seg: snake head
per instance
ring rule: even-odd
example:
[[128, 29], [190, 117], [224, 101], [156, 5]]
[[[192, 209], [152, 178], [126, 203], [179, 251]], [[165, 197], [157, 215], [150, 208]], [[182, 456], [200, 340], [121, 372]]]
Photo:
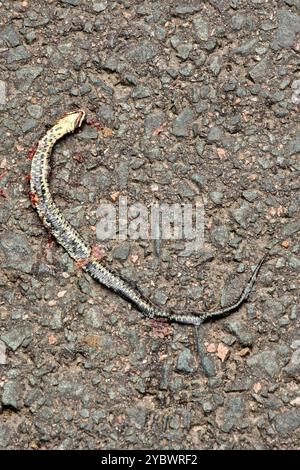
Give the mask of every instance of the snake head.
[[67, 133], [74, 132], [76, 128], [80, 127], [82, 124], [84, 120], [86, 115], [85, 111], [81, 110], [71, 112], [62, 117], [57, 124], [64, 130], [64, 133]]

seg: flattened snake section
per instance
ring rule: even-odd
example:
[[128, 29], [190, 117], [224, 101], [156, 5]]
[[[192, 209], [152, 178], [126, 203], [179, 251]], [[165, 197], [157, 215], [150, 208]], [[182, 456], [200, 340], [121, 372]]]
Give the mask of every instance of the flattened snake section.
[[225, 316], [238, 309], [248, 297], [252, 289], [261, 266], [265, 259], [266, 254], [256, 266], [249, 280], [239, 298], [235, 303], [219, 310], [187, 314], [168, 313], [153, 305], [121, 278], [111, 272], [98, 261], [94, 259], [91, 249], [60, 212], [54, 201], [50, 192], [48, 179], [50, 159], [53, 147], [57, 141], [67, 134], [71, 133], [81, 126], [85, 118], [85, 113], [82, 109], [67, 114], [58, 121], [39, 141], [32, 158], [30, 183], [31, 189], [30, 197], [32, 204], [37, 211], [43, 224], [56, 240], [83, 269], [102, 284], [129, 301], [143, 314], [149, 318], [163, 318], [176, 323], [199, 326], [205, 321]]

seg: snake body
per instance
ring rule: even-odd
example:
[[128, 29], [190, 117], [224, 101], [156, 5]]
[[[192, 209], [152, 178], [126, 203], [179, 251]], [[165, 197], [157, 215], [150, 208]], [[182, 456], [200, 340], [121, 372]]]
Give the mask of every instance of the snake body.
[[48, 179], [50, 158], [54, 144], [65, 135], [73, 132], [82, 125], [86, 113], [82, 110], [65, 114], [39, 141], [32, 159], [30, 180], [32, 204], [37, 211], [42, 223], [56, 240], [69, 254], [76, 262], [82, 263], [81, 268], [95, 279], [132, 303], [141, 313], [150, 318], [164, 318], [170, 321], [184, 324], [199, 325], [205, 321], [227, 315], [237, 309], [248, 297], [254, 285], [257, 275], [265, 257], [262, 258], [255, 268], [249, 281], [238, 299], [234, 304], [218, 310], [199, 313], [184, 314], [174, 312], [168, 313], [153, 305], [136, 290], [118, 276], [114, 274], [93, 257], [92, 250], [63, 216], [54, 202], [50, 191]]

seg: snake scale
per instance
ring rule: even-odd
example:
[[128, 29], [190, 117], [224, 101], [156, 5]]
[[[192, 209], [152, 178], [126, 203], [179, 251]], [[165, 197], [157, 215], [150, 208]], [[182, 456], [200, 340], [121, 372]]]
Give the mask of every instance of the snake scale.
[[215, 311], [185, 314], [173, 312], [168, 313], [153, 305], [136, 290], [118, 276], [110, 271], [94, 258], [91, 248], [86, 243], [60, 212], [54, 201], [50, 192], [48, 179], [50, 158], [54, 144], [65, 135], [73, 132], [82, 125], [85, 118], [85, 113], [82, 109], [65, 115], [52, 127], [47, 132], [39, 141], [32, 157], [30, 181], [31, 190], [30, 195], [32, 204], [37, 211], [42, 223], [56, 240], [69, 254], [77, 263], [81, 263], [82, 269], [102, 284], [129, 301], [142, 313], [149, 318], [163, 318], [173, 322], [198, 326], [205, 321], [225, 316], [237, 309], [248, 297], [252, 289], [265, 256], [258, 263], [238, 300], [233, 304]]

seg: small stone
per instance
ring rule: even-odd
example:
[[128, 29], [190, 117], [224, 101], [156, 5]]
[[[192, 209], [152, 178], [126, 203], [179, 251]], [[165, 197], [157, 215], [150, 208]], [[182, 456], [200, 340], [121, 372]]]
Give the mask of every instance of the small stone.
[[22, 130], [25, 134], [26, 133], [30, 131], [36, 127], [37, 127], [38, 123], [36, 120], [29, 118], [27, 119], [25, 119], [21, 124]]
[[193, 20], [193, 22], [197, 39], [203, 41], [207, 41], [209, 37], [209, 27], [207, 22], [203, 19], [202, 15], [197, 15]]
[[218, 226], [218, 227], [213, 228], [211, 232], [211, 236], [212, 240], [215, 245], [223, 247], [227, 244], [229, 237], [229, 232], [227, 228], [222, 226]]
[[209, 193], [210, 200], [211, 199], [216, 205], [220, 205], [221, 204], [224, 197], [224, 194], [222, 192], [218, 191], [213, 191]]
[[5, 406], [13, 408], [17, 410], [21, 409], [23, 405], [23, 395], [24, 387], [17, 381], [11, 381], [13, 380], [6, 382], [3, 388], [2, 401], [3, 406]]
[[251, 388], [252, 384], [253, 381], [251, 377], [237, 377], [233, 382], [226, 386], [225, 391], [228, 392], [240, 392], [248, 390]]
[[197, 286], [193, 287], [189, 287], [187, 294], [187, 297], [192, 300], [199, 300], [203, 295], [203, 287]]
[[202, 175], [198, 173], [193, 173], [191, 177], [191, 180], [197, 185], [200, 190], [204, 188], [206, 181], [205, 177]]
[[179, 15], [177, 16], [186, 15], [190, 15], [200, 10], [201, 8], [201, 6], [196, 4], [190, 3], [186, 3], [188, 2], [184, 1], [175, 6], [172, 11], [173, 15]]
[[164, 305], [165, 305], [168, 299], [168, 297], [163, 291], [157, 290], [156, 291], [154, 296], [154, 300], [155, 304]]
[[192, 108], [188, 107], [185, 107], [181, 112], [175, 119], [173, 123], [172, 130], [172, 132], [175, 136], [180, 137], [188, 137], [190, 132], [190, 128], [192, 123], [195, 118], [195, 114]]
[[79, 5], [80, 1], [81, 0], [59, 0], [63, 3], [69, 4], [70, 5], [75, 6]]
[[300, 33], [300, 16], [293, 13], [287, 10], [282, 9], [277, 12], [278, 27], [276, 33], [275, 40], [276, 44], [283, 48], [289, 48], [293, 46], [296, 41], [296, 33]]
[[177, 370], [181, 372], [188, 373], [192, 373], [196, 371], [196, 367], [195, 360], [189, 349], [185, 348], [179, 355], [178, 357], [177, 364]]
[[247, 330], [246, 325], [240, 321], [237, 321], [231, 320], [226, 322], [225, 326], [227, 330], [228, 331], [236, 336], [242, 346], [252, 346], [253, 342], [253, 338], [251, 333]]
[[102, 329], [103, 327], [103, 316], [102, 312], [99, 308], [95, 307], [91, 307], [84, 315], [84, 320], [87, 325], [92, 327], [93, 328], [98, 329]]
[[258, 367], [268, 374], [271, 378], [275, 378], [279, 373], [280, 370], [275, 351], [266, 350], [251, 356], [247, 359], [247, 364], [252, 367], [253, 373], [256, 374], [256, 367]]
[[249, 71], [249, 74], [252, 79], [255, 83], [265, 81], [266, 77], [269, 73], [271, 69], [271, 65], [268, 59], [264, 58], [256, 65]]
[[59, 382], [58, 387], [58, 391], [60, 395], [70, 398], [76, 399], [80, 399], [80, 398], [84, 392], [85, 388], [83, 384], [79, 381], [77, 377], [70, 376], [70, 377], [65, 378]]
[[274, 321], [274, 319], [280, 319], [282, 316], [285, 310], [283, 304], [275, 300], [268, 300], [264, 303], [263, 312], [264, 317], [268, 320]]
[[299, 221], [287, 223], [284, 227], [282, 231], [282, 235], [285, 239], [286, 238], [292, 235], [300, 230], [300, 219]]
[[274, 421], [274, 423], [275, 427], [279, 434], [288, 437], [297, 429], [300, 427], [300, 410], [290, 410], [292, 411], [287, 411], [279, 414], [275, 416]]
[[205, 144], [204, 140], [198, 139], [196, 143], [196, 149], [198, 156], [202, 156], [204, 150]]
[[112, 125], [114, 121], [115, 117], [114, 111], [112, 106], [105, 104], [104, 104], [100, 106], [98, 110], [98, 114], [100, 121], [107, 125]]
[[121, 261], [126, 261], [130, 254], [130, 244], [127, 242], [125, 242], [115, 248], [114, 249], [112, 253], [113, 257], [118, 260]]
[[7, 42], [11, 47], [15, 47], [20, 45], [20, 40], [19, 35], [11, 24], [3, 28], [3, 29], [0, 34], [0, 38]]
[[249, 202], [253, 202], [257, 199], [258, 195], [257, 192], [248, 190], [244, 190], [246, 191], [242, 191], [244, 192], [242, 193], [244, 198]]
[[145, 120], [145, 131], [146, 135], [150, 135], [157, 129], [165, 122], [166, 122], [166, 115], [162, 112], [156, 112], [147, 116]]
[[9, 64], [16, 61], [26, 61], [30, 59], [31, 55], [31, 53], [22, 45], [21, 45], [10, 50], [7, 56], [7, 63]]
[[221, 362], [223, 362], [228, 358], [230, 353], [230, 349], [228, 347], [221, 343], [219, 343], [218, 346], [217, 351], [217, 355], [220, 360], [221, 358]]
[[12, 439], [12, 431], [11, 427], [3, 423], [0, 423], [0, 448], [3, 449], [11, 445]]
[[196, 193], [196, 188], [189, 182], [181, 181], [178, 185], [178, 191], [180, 195], [183, 199], [186, 198], [191, 198], [195, 197]]
[[209, 414], [210, 413], [214, 410], [214, 406], [212, 402], [208, 401], [204, 401], [202, 404], [202, 407], [205, 414]]
[[28, 105], [27, 110], [31, 117], [35, 119], [40, 119], [43, 115], [43, 107], [39, 105]]
[[1, 339], [12, 351], [16, 351], [22, 344], [25, 340], [29, 339], [31, 336], [30, 332], [27, 329], [23, 328], [15, 328], [1, 335]]
[[240, 30], [245, 24], [246, 20], [244, 16], [239, 14], [232, 16], [231, 21], [231, 23], [232, 29], [236, 30]]
[[131, 95], [133, 99], [143, 99], [151, 96], [152, 94], [152, 93], [149, 87], [143, 85], [140, 85], [136, 86]]
[[283, 370], [286, 374], [288, 376], [294, 379], [299, 382], [300, 382], [300, 348], [294, 351], [291, 358], [289, 362], [284, 368]]
[[43, 69], [41, 66], [26, 66], [16, 71], [16, 79], [17, 79], [15, 83], [18, 90], [25, 91], [29, 90], [31, 86], [33, 81], [42, 73]]
[[224, 421], [222, 427], [221, 425], [221, 430], [226, 433], [229, 433], [235, 426], [239, 427], [242, 421], [244, 423], [245, 405], [244, 398], [240, 394], [235, 396], [230, 396], [226, 401], [226, 410], [224, 416]]
[[6, 363], [7, 358], [6, 357], [6, 346], [4, 342], [0, 340], [0, 365], [5, 365]]
[[36, 40], [37, 36], [35, 31], [32, 31], [28, 32], [25, 36], [26, 40], [28, 44], [31, 44]]
[[92, 7], [93, 11], [97, 13], [99, 13], [103, 11], [107, 8], [108, 3], [107, 0], [103, 0], [105, 1], [95, 2], [93, 2]]
[[201, 354], [200, 358], [200, 362], [203, 369], [203, 371], [207, 378], [208, 377], [214, 377], [216, 374], [214, 362], [211, 358], [204, 354]]
[[190, 53], [193, 48], [193, 44], [189, 43], [185, 44], [179, 44], [176, 49], [177, 51], [177, 56], [184, 60], [186, 60], [189, 56]]
[[228, 346], [232, 346], [236, 341], [236, 339], [233, 335], [227, 334], [226, 334], [222, 336], [222, 342]]
[[291, 309], [290, 318], [292, 320], [296, 320], [298, 317], [298, 306], [296, 305], [292, 305]]
[[296, 136], [290, 140], [287, 146], [287, 151], [286, 149], [288, 156], [298, 155], [296, 154], [300, 153], [300, 136], [298, 135]]
[[248, 228], [247, 227], [249, 223], [249, 219], [251, 214], [251, 207], [249, 203], [247, 202], [243, 202], [243, 203], [238, 209], [232, 210], [232, 215], [236, 222], [244, 228]]
[[207, 136], [207, 140], [210, 142], [217, 142], [221, 140], [223, 135], [223, 131], [219, 127], [215, 126], [211, 128]]
[[97, 410], [92, 414], [92, 418], [95, 423], [98, 424], [101, 420], [106, 419], [107, 415], [105, 411], [103, 410]]
[[89, 126], [85, 126], [82, 131], [78, 134], [79, 138], [85, 140], [94, 140], [98, 139], [99, 135], [98, 131], [96, 128]]
[[206, 351], [209, 353], [215, 353], [217, 350], [217, 348], [215, 344], [214, 343], [210, 343], [206, 348]]
[[158, 51], [157, 46], [153, 43], [147, 40], [144, 40], [141, 44], [136, 47], [130, 49], [127, 55], [129, 59], [130, 60], [135, 63], [142, 64], [146, 63], [154, 59]]
[[129, 408], [127, 412], [129, 417], [133, 420], [138, 430], [139, 429], [144, 429], [146, 424], [147, 418], [149, 412], [143, 408], [141, 407], [131, 407], [133, 408]]

